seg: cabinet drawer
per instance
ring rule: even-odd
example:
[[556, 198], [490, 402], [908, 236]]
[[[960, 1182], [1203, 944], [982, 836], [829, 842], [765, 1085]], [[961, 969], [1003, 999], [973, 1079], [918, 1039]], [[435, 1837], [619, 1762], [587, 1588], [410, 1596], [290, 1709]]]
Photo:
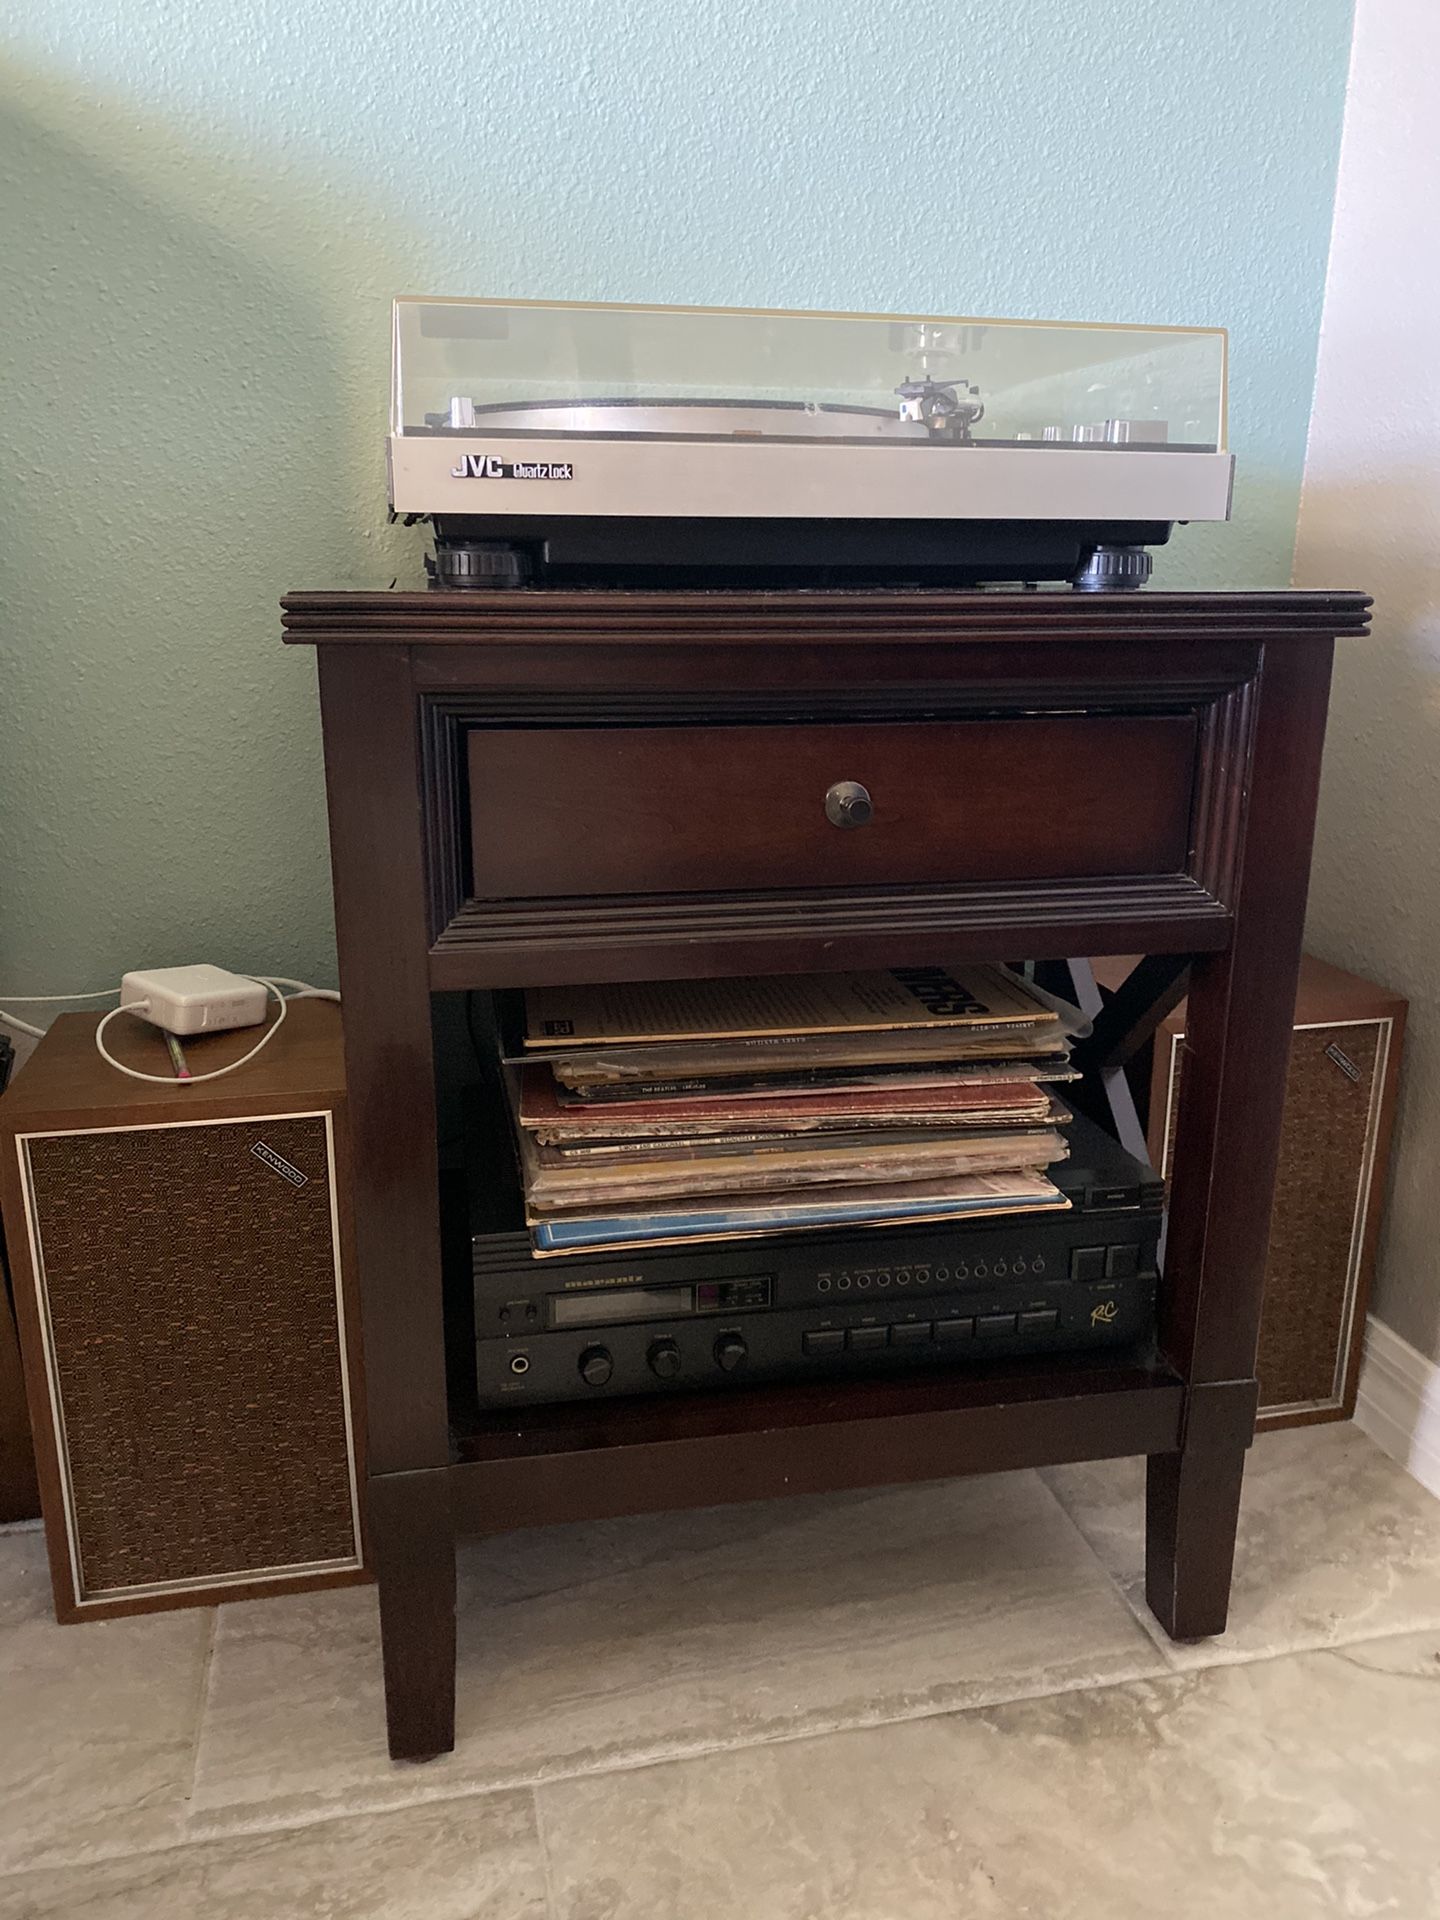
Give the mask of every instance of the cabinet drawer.
[[1080, 716], [870, 724], [473, 730], [468, 740], [474, 895], [489, 899], [1093, 877], [1177, 872], [1186, 863], [1196, 730], [1191, 716]]

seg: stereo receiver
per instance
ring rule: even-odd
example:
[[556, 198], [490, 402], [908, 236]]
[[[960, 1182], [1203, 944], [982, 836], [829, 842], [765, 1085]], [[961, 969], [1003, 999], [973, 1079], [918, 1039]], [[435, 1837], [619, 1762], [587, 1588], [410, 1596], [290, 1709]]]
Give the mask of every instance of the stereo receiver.
[[1076, 1117], [1069, 1161], [1049, 1170], [1072, 1204], [1067, 1212], [864, 1232], [797, 1234], [612, 1256], [536, 1261], [524, 1233], [475, 1233], [471, 1241], [479, 1403], [484, 1406], [723, 1387], [743, 1382], [897, 1369], [1077, 1348], [1140, 1345], [1153, 1330], [1163, 1186], [1151, 1169], [1125, 1153], [1096, 1126]]

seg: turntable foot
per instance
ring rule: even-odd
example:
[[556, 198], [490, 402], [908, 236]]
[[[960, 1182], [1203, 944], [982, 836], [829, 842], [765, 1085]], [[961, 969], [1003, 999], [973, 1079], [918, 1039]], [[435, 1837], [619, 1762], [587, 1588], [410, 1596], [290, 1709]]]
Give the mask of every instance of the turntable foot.
[[1100, 545], [1092, 548], [1072, 581], [1075, 590], [1086, 592], [1133, 591], [1144, 586], [1150, 578], [1152, 570], [1151, 556], [1145, 547], [1130, 545]]
[[434, 553], [426, 556], [426, 570], [433, 588], [448, 591], [491, 591], [511, 589], [524, 585], [532, 574], [531, 556], [523, 549], [507, 542], [437, 538]]

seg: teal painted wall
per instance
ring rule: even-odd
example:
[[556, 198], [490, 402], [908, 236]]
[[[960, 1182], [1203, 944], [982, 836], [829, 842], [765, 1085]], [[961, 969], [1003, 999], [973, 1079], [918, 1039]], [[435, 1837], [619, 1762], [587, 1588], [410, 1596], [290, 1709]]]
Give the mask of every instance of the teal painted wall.
[[13, 19], [0, 77], [0, 345], [5, 391], [0, 497], [0, 595], [4, 625], [0, 988], [102, 987], [125, 966], [199, 960], [324, 978], [333, 958], [312, 656], [280, 651], [276, 600], [289, 587], [418, 581], [422, 537], [385, 528], [382, 453], [388, 368], [387, 301], [397, 291], [1211, 323], [1232, 329], [1236, 524], [1181, 533], [1159, 576], [1168, 584], [1283, 584], [1288, 578], [1322, 287], [1349, 32], [1350, 0], [979, 0], [948, 6], [925, 0], [533, 0], [523, 7], [451, 0], [295, 1], [33, 0]]

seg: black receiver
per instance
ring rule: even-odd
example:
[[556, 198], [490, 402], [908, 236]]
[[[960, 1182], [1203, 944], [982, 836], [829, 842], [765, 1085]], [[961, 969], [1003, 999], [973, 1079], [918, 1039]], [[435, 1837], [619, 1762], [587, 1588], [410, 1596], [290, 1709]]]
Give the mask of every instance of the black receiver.
[[1154, 1320], [1164, 1188], [1153, 1172], [1084, 1120], [1071, 1129], [1071, 1158], [1053, 1173], [1072, 1204], [1066, 1213], [844, 1234], [804, 1234], [594, 1257], [536, 1260], [523, 1233], [476, 1233], [471, 1243], [479, 1401], [483, 1406], [722, 1387], [744, 1382], [930, 1365], [1092, 1346], [1137, 1345], [1151, 1336]]

